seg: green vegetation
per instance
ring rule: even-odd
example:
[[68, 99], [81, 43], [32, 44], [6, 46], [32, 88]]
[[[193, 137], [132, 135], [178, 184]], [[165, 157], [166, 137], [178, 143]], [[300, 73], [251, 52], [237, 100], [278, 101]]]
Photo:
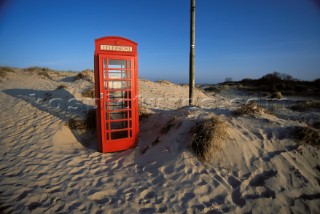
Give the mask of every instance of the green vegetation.
[[[281, 95], [297, 95], [320, 96], [320, 78], [313, 81], [306, 81], [298, 80], [287, 74], [277, 72], [273, 72], [265, 75], [258, 79], [249, 79], [247, 78], [237, 82], [224, 82], [223, 85], [236, 86], [241, 89], [249, 91], [257, 92], [266, 92], [276, 95], [273, 93], [281, 93]], [[280, 95], [275, 97], [281, 97]]]

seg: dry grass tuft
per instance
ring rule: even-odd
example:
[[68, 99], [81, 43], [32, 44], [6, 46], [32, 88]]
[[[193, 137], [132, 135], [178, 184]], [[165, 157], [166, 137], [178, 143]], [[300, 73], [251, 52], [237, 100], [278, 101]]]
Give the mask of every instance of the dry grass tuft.
[[0, 78], [3, 77], [4, 77], [8, 74], [7, 73], [11, 72], [15, 72], [14, 71], [12, 68], [4, 66], [0, 66]]
[[268, 114], [272, 114], [271, 112], [258, 105], [254, 102], [250, 102], [243, 105], [238, 109], [233, 112], [233, 113], [235, 116], [246, 115], [253, 115], [251, 116], [261, 115], [265, 113]]
[[[0, 66], [0, 78], [7, 76], [7, 73], [11, 72], [15, 72], [14, 71], [12, 68], [3, 66]], [[0, 81], [1, 83], [1, 79]]]
[[279, 91], [275, 92], [271, 95], [271, 98], [280, 99], [284, 98], [283, 97], [282, 93]]
[[62, 84], [63, 85], [59, 85], [56, 89], [56, 90], [65, 89], [68, 87], [66, 85]]
[[161, 83], [166, 84], [174, 84], [169, 81], [165, 80], [157, 80], [156, 83], [158, 83], [163, 84]]
[[44, 71], [48, 71], [49, 69], [45, 67], [41, 67], [36, 66], [32, 67], [29, 67], [24, 69], [25, 71], [34, 72]]
[[83, 73], [79, 73], [75, 76], [75, 80], [86, 79], [86, 77]]
[[87, 70], [82, 71], [75, 76], [75, 80], [82, 80], [80, 79], [85, 80], [92, 81], [93, 83], [93, 75], [94, 75], [92, 70], [87, 69]]
[[26, 70], [24, 71], [32, 72], [38, 74], [38, 75], [43, 77], [51, 79], [49, 78], [51, 78], [49, 74], [49, 69], [44, 67], [30, 67], [23, 70]]
[[301, 144], [307, 144], [312, 146], [318, 149], [320, 149], [320, 131], [317, 129], [316, 129], [309, 126], [305, 127], [296, 127], [295, 130], [295, 134], [294, 138]]
[[71, 129], [82, 130], [94, 130], [96, 127], [96, 109], [92, 109], [87, 112], [85, 120], [77, 118], [73, 118], [69, 119], [69, 120], [66, 125]]
[[50, 79], [51, 78], [48, 72], [49, 71], [39, 71], [37, 74], [40, 76]]
[[92, 86], [88, 88], [81, 92], [82, 96], [84, 97], [95, 98], [95, 91], [94, 86]]
[[215, 153], [221, 149], [221, 145], [224, 140], [228, 137], [227, 128], [225, 124], [222, 121], [215, 117], [211, 118], [196, 125], [191, 129], [192, 139], [190, 147], [192, 151], [200, 161], [209, 162]]

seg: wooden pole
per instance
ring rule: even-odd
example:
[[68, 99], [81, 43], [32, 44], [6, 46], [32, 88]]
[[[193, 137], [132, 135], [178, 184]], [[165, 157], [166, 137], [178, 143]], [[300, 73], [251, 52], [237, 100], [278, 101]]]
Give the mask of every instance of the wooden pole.
[[190, 0], [191, 5], [190, 8], [190, 47], [189, 66], [189, 106], [192, 106], [193, 104], [193, 90], [195, 86], [195, 0]]

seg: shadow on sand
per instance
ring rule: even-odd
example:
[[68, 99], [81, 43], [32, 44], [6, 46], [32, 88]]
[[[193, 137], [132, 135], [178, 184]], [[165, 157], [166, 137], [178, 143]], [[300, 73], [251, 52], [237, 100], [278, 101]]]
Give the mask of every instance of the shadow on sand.
[[[69, 92], [64, 88], [60, 89], [52, 90], [43, 90], [21, 89], [13, 89], [3, 90], [3, 92], [13, 97], [23, 100], [39, 110], [46, 112], [50, 114], [64, 122], [66, 125], [71, 118], [79, 118], [84, 119], [88, 111], [94, 108], [92, 105], [88, 105], [77, 99]], [[97, 145], [94, 143], [88, 143], [88, 137], [89, 135], [93, 136], [94, 130], [89, 130], [83, 131], [72, 129], [70, 129], [77, 141], [81, 143], [83, 147], [97, 151]]]

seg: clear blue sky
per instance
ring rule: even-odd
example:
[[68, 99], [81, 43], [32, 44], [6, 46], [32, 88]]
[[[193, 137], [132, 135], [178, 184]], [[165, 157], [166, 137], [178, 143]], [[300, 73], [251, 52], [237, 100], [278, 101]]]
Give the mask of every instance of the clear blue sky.
[[[138, 43], [140, 77], [153, 80], [166, 79], [176, 82], [188, 82], [189, 50], [189, 32], [190, 0], [6, 0], [0, 0], [0, 65], [20, 67], [41, 66], [61, 70], [70, 70], [79, 71], [93, 67], [94, 39], [111, 35], [126, 37]], [[215, 83], [223, 80], [227, 77], [237, 80], [244, 78], [257, 78], [274, 71], [290, 74], [296, 78], [310, 80], [320, 77], [320, 7], [319, 0], [196, 0], [196, 83]]]

